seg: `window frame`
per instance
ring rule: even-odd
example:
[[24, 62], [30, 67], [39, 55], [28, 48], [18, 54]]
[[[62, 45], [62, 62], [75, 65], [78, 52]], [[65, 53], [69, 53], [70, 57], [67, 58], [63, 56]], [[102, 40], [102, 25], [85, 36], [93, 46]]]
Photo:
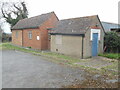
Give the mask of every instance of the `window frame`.
[[28, 38], [31, 39], [32, 39], [32, 31], [28, 31]]
[[18, 38], [18, 31], [16, 31], [16, 38]]

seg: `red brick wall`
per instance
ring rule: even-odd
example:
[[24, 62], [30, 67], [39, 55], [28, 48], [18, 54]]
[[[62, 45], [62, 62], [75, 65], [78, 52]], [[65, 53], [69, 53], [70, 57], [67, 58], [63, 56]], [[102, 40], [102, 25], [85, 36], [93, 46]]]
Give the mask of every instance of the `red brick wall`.
[[[22, 46], [22, 30], [12, 30], [12, 43], [16, 45]], [[18, 37], [16, 37], [16, 32], [18, 32]]]
[[[16, 39], [15, 35], [15, 31], [17, 30], [14, 30], [12, 31], [13, 35], [12, 36], [13, 40], [12, 40], [14, 44], [20, 45], [26, 47], [30, 47], [34, 49], [46, 50], [50, 49], [50, 42], [48, 38], [48, 32], [47, 28], [53, 28], [55, 24], [58, 20], [58, 19], [54, 13], [52, 13], [50, 18], [43, 23], [38, 29], [28, 29], [20, 30], [20, 35], [18, 39]], [[32, 31], [32, 39], [29, 39], [28, 34], [29, 31]], [[40, 38], [40, 40], [37, 40], [37, 36], [41, 37]], [[22, 40], [22, 36], [23, 38], [23, 43]], [[22, 35], [23, 32], [23, 37]]]
[[49, 19], [45, 22], [42, 24], [43, 25], [39, 27], [41, 31], [41, 40], [42, 44], [41, 42], [41, 48], [42, 50], [49, 49], [50, 49], [50, 40], [48, 38], [48, 32], [47, 28], [54, 28], [55, 25], [58, 20], [58, 19], [54, 13], [53, 13]]
[[[40, 30], [38, 29], [24, 29], [23, 32], [23, 39], [24, 37], [23, 42], [23, 46], [26, 47], [30, 47], [34, 49], [41, 49], [41, 41], [40, 40], [42, 39], [38, 40], [37, 41], [37, 36], [41, 37], [40, 34]], [[29, 39], [28, 35], [29, 31], [32, 31], [32, 39]]]

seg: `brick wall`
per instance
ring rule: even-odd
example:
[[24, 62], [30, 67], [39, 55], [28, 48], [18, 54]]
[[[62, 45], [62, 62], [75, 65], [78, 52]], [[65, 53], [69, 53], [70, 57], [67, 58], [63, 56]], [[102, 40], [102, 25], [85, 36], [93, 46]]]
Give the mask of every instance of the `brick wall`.
[[41, 48], [42, 50], [49, 49], [50, 49], [50, 40], [47, 38], [49, 38], [48, 34], [48, 30], [46, 29], [50, 28], [54, 28], [55, 25], [58, 20], [58, 19], [55, 15], [54, 13], [53, 13], [50, 18], [39, 27], [39, 28], [41, 31]]
[[[41, 37], [40, 32], [40, 30], [38, 29], [24, 29], [23, 32], [23, 46], [26, 47], [30, 47], [36, 49], [41, 49], [41, 39], [37, 40], [37, 36]], [[28, 35], [29, 31], [32, 31], [32, 39], [29, 39]]]
[[[12, 30], [12, 43], [16, 45], [22, 46], [22, 30]], [[18, 37], [16, 37], [16, 32], [18, 32]]]
[[[48, 38], [48, 30], [46, 29], [51, 28], [53, 28], [55, 24], [58, 20], [58, 19], [54, 13], [52, 13], [50, 18], [43, 23], [38, 29], [31, 29], [17, 30], [13, 30], [12, 33], [12, 39], [13, 37], [12, 41], [14, 44], [26, 47], [30, 47], [34, 49], [46, 50], [50, 49], [50, 40]], [[29, 39], [28, 36], [28, 32], [31, 31], [32, 31], [32, 39]], [[17, 39], [15, 36], [16, 31], [19, 31], [19, 36]], [[37, 40], [37, 36], [41, 37], [40, 38], [40, 40]], [[23, 37], [23, 41], [22, 39]]]

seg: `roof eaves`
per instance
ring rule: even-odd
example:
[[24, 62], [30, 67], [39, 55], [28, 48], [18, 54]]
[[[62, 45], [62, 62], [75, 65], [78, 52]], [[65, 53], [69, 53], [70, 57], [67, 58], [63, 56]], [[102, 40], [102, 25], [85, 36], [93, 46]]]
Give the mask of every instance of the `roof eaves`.
[[10, 30], [18, 30], [29, 29], [35, 29], [40, 27], [38, 26], [34, 27], [30, 27], [22, 28], [14, 28]]
[[76, 36], [84, 36], [84, 32], [83, 34], [76, 34], [64, 33], [49, 33], [52, 35], [63, 35]]
[[114, 23], [110, 22], [100, 21], [103, 23], [109, 24], [120, 25], [119, 23]]

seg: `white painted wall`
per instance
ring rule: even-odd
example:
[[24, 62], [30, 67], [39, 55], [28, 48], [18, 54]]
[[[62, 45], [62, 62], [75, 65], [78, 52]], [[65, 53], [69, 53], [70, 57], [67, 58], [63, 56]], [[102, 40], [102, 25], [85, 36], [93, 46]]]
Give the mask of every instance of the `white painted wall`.
[[92, 42], [93, 38], [93, 33], [98, 33], [98, 40], [100, 40], [100, 36], [101, 32], [100, 34], [100, 29], [91, 29], [91, 35], [90, 39]]

